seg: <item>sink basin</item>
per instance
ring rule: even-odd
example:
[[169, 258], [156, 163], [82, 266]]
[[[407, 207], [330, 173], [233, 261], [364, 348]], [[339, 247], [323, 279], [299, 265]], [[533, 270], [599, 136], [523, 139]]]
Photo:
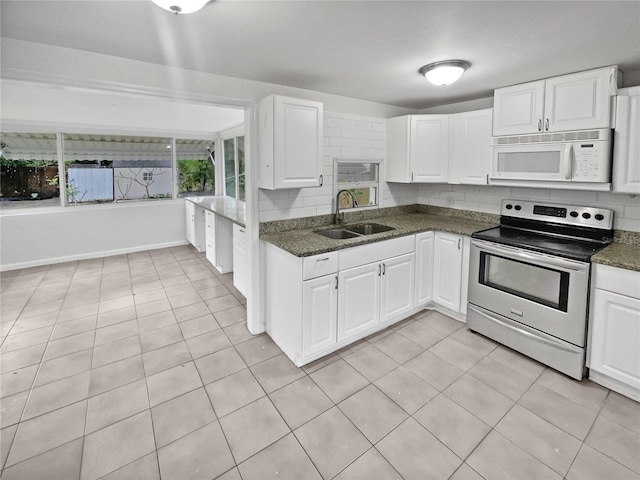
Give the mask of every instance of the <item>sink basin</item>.
[[333, 229], [329, 229], [317, 230], [314, 232], [325, 237], [333, 239], [346, 239], [353, 238], [359, 236], [358, 234], [347, 230], [343, 228], [337, 228]]
[[348, 231], [357, 233], [361, 235], [368, 235], [380, 233], [395, 230], [395, 228], [387, 226], [374, 223], [369, 223], [365, 224], [351, 225], [345, 227]]

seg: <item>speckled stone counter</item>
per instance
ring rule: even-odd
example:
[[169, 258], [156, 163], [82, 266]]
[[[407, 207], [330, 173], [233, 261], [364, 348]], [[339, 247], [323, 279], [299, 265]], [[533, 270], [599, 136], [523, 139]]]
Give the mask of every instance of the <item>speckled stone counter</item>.
[[298, 257], [305, 257], [356, 246], [404, 236], [426, 231], [434, 230], [469, 236], [476, 231], [494, 227], [498, 223], [488, 223], [464, 218], [416, 212], [412, 213], [404, 213], [398, 212], [397, 214], [377, 217], [370, 217], [365, 220], [354, 221], [350, 220], [345, 224], [374, 223], [394, 227], [392, 231], [346, 239], [337, 240], [324, 237], [313, 231], [318, 229], [331, 227], [325, 223], [324, 227], [320, 224], [305, 228], [283, 231], [273, 231], [269, 233], [261, 233], [260, 238]]
[[640, 244], [613, 243], [592, 257], [592, 262], [615, 267], [636, 271], [640, 271]]
[[190, 201], [199, 206], [213, 212], [222, 217], [226, 218], [243, 227], [246, 227], [246, 213], [245, 202], [240, 201], [229, 197], [221, 196], [202, 196], [200, 197], [186, 197], [186, 201]]

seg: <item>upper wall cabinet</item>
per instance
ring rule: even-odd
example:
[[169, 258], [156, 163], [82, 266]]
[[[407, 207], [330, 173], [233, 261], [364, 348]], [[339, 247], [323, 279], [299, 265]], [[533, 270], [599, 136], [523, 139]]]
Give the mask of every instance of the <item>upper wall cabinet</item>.
[[272, 190], [322, 186], [322, 177], [323, 103], [275, 95], [259, 100], [258, 106], [259, 118], [258, 136], [259, 140], [259, 187]]
[[615, 94], [618, 80], [617, 67], [608, 67], [497, 89], [494, 94], [493, 136], [528, 134], [534, 133], [604, 128], [611, 128], [611, 96]]
[[491, 167], [492, 109], [477, 110], [450, 115], [450, 140], [449, 179], [448, 184], [475, 184], [484, 185], [488, 184], [488, 177]]
[[448, 179], [449, 133], [449, 115], [411, 115], [387, 119], [387, 145], [386, 180], [390, 182], [415, 183], [446, 183]]
[[633, 87], [619, 90], [617, 100], [616, 125], [614, 143], [613, 178], [613, 191], [619, 193], [640, 194], [640, 87]]

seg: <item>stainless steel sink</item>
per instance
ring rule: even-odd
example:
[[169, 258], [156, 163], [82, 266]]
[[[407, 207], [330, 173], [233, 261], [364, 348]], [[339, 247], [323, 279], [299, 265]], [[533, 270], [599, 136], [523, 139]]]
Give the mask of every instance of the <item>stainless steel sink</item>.
[[365, 235], [370, 235], [395, 230], [395, 228], [374, 223], [347, 225], [343, 227], [339, 227], [316, 230], [314, 232], [325, 237], [333, 239], [347, 239]]
[[359, 234], [349, 231], [344, 228], [331, 228], [329, 229], [317, 230], [314, 232], [325, 237], [333, 239], [346, 239], [353, 238], [359, 236]]
[[387, 226], [374, 223], [368, 223], [367, 224], [349, 225], [345, 226], [346, 230], [357, 233], [361, 235], [368, 235], [386, 232], [388, 231], [395, 230], [395, 228]]

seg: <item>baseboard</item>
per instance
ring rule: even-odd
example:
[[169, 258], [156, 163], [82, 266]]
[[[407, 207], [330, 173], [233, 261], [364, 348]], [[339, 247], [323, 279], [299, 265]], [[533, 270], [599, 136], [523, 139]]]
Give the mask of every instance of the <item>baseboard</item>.
[[589, 369], [588, 377], [591, 381], [607, 388], [636, 401], [640, 403], [640, 390], [602, 373]]
[[133, 247], [114, 250], [110, 250], [60, 257], [10, 264], [0, 265], [0, 272], [56, 264], [74, 261], [85, 260], [131, 253], [186, 245], [190, 244], [185, 240], [180, 241], [168, 242], [159, 244], [147, 245]]

